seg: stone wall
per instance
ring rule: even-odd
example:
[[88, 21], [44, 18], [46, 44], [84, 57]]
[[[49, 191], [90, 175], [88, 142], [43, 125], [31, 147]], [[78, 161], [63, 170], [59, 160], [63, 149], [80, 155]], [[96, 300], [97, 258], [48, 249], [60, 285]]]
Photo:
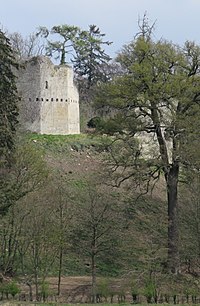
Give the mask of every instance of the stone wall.
[[69, 66], [65, 65], [57, 66], [53, 65], [49, 58], [45, 57], [34, 57], [23, 64], [24, 68], [20, 69], [17, 74], [18, 79], [17, 84], [19, 94], [22, 98], [20, 108], [20, 119], [23, 127], [27, 130], [43, 134], [59, 134], [63, 135], [70, 134], [80, 134], [79, 103], [79, 97], [77, 89], [74, 84], [73, 79], [73, 69]]

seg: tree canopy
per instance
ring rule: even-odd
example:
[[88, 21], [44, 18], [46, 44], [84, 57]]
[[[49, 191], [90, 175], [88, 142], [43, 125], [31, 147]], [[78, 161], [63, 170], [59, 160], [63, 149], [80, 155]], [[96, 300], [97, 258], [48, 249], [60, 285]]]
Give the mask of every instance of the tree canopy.
[[[58, 60], [59, 59], [60, 64], [73, 63], [75, 72], [78, 76], [86, 79], [88, 88], [99, 80], [102, 80], [105, 74], [104, 68], [103, 70], [103, 65], [107, 64], [111, 59], [109, 55], [105, 51], [102, 47], [104, 45], [109, 45], [112, 43], [109, 41], [104, 41], [103, 38], [105, 36], [96, 25], [90, 25], [88, 30], [82, 30], [80, 27], [63, 24], [64, 25], [54, 26], [49, 30], [49, 29], [45, 27], [39, 27], [38, 36], [41, 36], [47, 39], [46, 54], [51, 57], [55, 55], [55, 59]], [[58, 38], [58, 40], [50, 40], [51, 36]]]
[[[65, 64], [71, 60], [69, 59], [73, 56], [74, 52], [74, 43], [80, 32], [80, 28], [76, 26], [72, 26], [64, 24], [65, 25], [53, 26], [50, 31], [45, 27], [40, 27], [38, 32], [37, 35], [41, 35], [47, 39], [46, 54], [51, 57], [55, 54], [56, 55], [56, 59], [60, 59], [60, 64]], [[49, 40], [49, 35], [57, 36], [59, 40]], [[67, 56], [68, 54], [69, 58], [67, 60]]]
[[16, 126], [18, 122], [18, 100], [17, 91], [13, 69], [17, 68], [17, 65], [15, 61], [9, 39], [5, 35], [1, 30], [0, 33], [0, 92], [0, 159], [7, 158], [12, 150], [14, 146], [14, 139], [16, 131]]
[[[97, 104], [114, 110], [109, 121], [104, 127], [119, 127], [115, 130], [120, 136], [120, 141], [127, 144], [133, 138], [140, 138], [140, 147], [129, 146], [129, 150], [123, 149], [123, 154], [127, 151], [127, 158], [119, 158], [119, 149], [117, 155], [113, 155], [112, 164], [118, 175], [118, 184], [128, 178], [134, 178], [137, 172], [141, 182], [146, 182], [148, 188], [151, 180], [158, 179], [163, 172], [165, 178], [168, 207], [168, 264], [169, 270], [175, 273], [179, 271], [178, 228], [178, 182], [180, 174], [180, 166], [186, 166], [184, 143], [191, 144], [191, 134], [197, 141], [198, 134], [192, 133], [190, 122], [199, 116], [200, 86], [199, 70], [200, 56], [200, 47], [191, 42], [186, 42], [183, 48], [163, 40], [153, 41], [153, 30], [144, 19], [139, 32], [132, 42], [124, 46], [122, 50], [118, 55], [117, 60], [123, 68], [124, 75], [113, 79], [108, 83], [100, 87], [97, 97]], [[150, 151], [154, 144], [154, 151]]]
[[87, 78], [88, 88], [99, 80], [102, 80], [105, 74], [100, 68], [103, 64], [107, 64], [111, 59], [109, 55], [102, 49], [102, 45], [109, 45], [113, 43], [109, 41], [104, 41], [103, 38], [106, 34], [101, 33], [99, 28], [95, 25], [90, 25], [88, 31], [81, 31], [81, 32], [75, 44], [76, 55], [73, 61], [75, 70], [78, 75], [83, 76]]

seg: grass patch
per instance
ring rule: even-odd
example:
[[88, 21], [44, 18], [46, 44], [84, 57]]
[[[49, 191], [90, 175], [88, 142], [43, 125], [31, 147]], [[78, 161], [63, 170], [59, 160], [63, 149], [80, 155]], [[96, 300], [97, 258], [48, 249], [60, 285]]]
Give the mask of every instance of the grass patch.
[[86, 180], [82, 179], [74, 179], [70, 181], [69, 180], [69, 185], [71, 185], [73, 187], [77, 188], [78, 190], [82, 190], [86, 189], [87, 185], [88, 185]]
[[103, 136], [95, 135], [84, 134], [72, 135], [44, 135], [32, 133], [28, 133], [26, 136], [28, 140], [43, 148], [48, 151], [54, 152], [55, 153], [70, 152], [70, 150], [79, 151], [83, 151], [87, 149], [92, 149], [99, 152], [104, 150], [105, 146], [105, 142], [107, 137]]

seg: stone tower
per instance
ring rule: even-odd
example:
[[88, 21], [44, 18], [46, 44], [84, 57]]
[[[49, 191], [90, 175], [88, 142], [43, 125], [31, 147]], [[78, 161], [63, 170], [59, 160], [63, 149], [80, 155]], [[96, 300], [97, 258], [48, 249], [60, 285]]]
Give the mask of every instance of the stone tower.
[[17, 72], [17, 78], [18, 76], [17, 84], [19, 95], [21, 96], [20, 117], [22, 126], [27, 130], [42, 134], [64, 135], [71, 134], [80, 134], [79, 103], [79, 97], [77, 89], [73, 81], [73, 69], [67, 65], [62, 65], [56, 66], [51, 62], [49, 58], [42, 56], [38, 57], [35, 57], [28, 60], [23, 64], [24, 67]]

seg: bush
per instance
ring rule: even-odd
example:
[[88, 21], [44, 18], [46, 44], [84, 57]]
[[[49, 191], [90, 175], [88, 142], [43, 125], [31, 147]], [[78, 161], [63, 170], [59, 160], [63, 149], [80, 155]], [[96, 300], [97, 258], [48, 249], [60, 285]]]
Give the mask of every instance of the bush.
[[139, 291], [136, 287], [132, 287], [131, 290], [132, 300], [133, 304], [139, 303], [138, 302]]
[[43, 300], [43, 302], [46, 302], [47, 297], [48, 299], [49, 293], [49, 284], [47, 282], [43, 281], [41, 285], [41, 296]]
[[146, 297], [147, 301], [147, 303], [152, 303], [154, 301], [156, 304], [157, 302], [157, 292], [155, 284], [150, 280], [146, 283], [144, 290], [144, 296]]
[[2, 298], [4, 293], [8, 299], [9, 293], [13, 298], [17, 295], [15, 294], [19, 294], [21, 290], [20, 289], [16, 282], [14, 281], [10, 282], [12, 283], [5, 284], [1, 284], [0, 290], [2, 294]]
[[97, 299], [98, 297], [98, 302], [102, 302], [102, 298], [106, 299], [104, 300], [107, 301], [108, 297], [109, 297], [111, 292], [110, 293], [109, 282], [107, 279], [103, 279], [98, 283], [97, 288], [98, 295]]
[[88, 121], [87, 125], [88, 127], [89, 128], [95, 128], [99, 127], [101, 120], [101, 118], [97, 116], [92, 118]]

